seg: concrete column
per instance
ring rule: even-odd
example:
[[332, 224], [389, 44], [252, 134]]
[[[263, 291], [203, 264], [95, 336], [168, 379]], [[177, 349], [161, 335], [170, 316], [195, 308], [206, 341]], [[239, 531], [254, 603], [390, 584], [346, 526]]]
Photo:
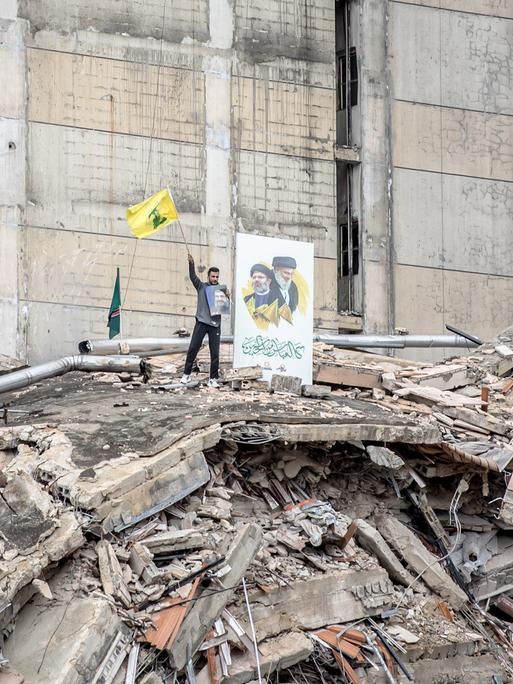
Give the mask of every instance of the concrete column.
[[204, 58], [203, 65], [205, 77], [206, 175], [206, 215], [227, 220], [231, 215], [230, 151], [231, 101], [231, 50], [233, 41], [234, 25], [233, 8], [229, 0], [211, 0], [209, 4], [209, 19], [210, 37], [209, 46], [220, 51]]
[[[210, 0], [209, 6], [210, 52], [203, 60], [203, 68], [205, 80], [205, 165], [206, 205], [203, 220], [209, 236], [209, 246], [216, 246], [215, 263], [221, 270], [221, 282], [231, 284], [233, 279], [234, 265], [234, 227], [232, 219], [231, 131], [231, 99], [232, 49], [234, 30], [234, 16], [232, 3], [228, 0]], [[222, 322], [223, 332], [228, 333], [231, 329], [230, 317], [226, 316]]]
[[361, 128], [361, 198], [364, 322], [366, 333], [391, 333], [394, 325], [393, 299], [392, 228], [391, 210], [392, 206], [392, 179], [390, 145], [391, 137], [388, 69], [387, 65], [388, 19], [388, 0], [361, 0], [360, 29], [361, 48], [360, 53], [361, 66], [360, 74]]

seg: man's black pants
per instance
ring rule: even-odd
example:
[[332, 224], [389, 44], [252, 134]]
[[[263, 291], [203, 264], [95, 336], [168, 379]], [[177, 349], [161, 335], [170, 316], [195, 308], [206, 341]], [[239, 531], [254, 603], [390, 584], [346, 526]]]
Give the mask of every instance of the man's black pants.
[[210, 379], [218, 379], [219, 369], [220, 331], [220, 326], [214, 326], [203, 323], [199, 321], [196, 321], [186, 359], [184, 370], [184, 374], [189, 375], [191, 374], [194, 362], [198, 353], [205, 335], [208, 334], [210, 355]]

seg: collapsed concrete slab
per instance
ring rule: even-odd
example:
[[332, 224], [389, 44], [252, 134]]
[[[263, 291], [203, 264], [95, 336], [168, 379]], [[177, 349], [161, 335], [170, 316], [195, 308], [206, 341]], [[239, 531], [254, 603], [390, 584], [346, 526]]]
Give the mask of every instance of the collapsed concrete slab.
[[[147, 391], [136, 386], [130, 391], [130, 402], [119, 401], [120, 390], [110, 385], [100, 388], [89, 379], [68, 376], [46, 382], [29, 393], [17, 395], [17, 404], [37, 414], [46, 410], [49, 388], [52, 387], [52, 418], [58, 422], [58, 429], [41, 426], [37, 428], [17, 426], [3, 438], [0, 429], [0, 449], [3, 442], [11, 444], [24, 440], [34, 445], [35, 476], [50, 485], [55, 495], [66, 499], [101, 523], [105, 531], [118, 531], [178, 501], [206, 483], [209, 475], [203, 453], [222, 439], [222, 425], [234, 421], [258, 421], [263, 427], [272, 426], [278, 438], [289, 443], [359, 440], [435, 444], [441, 439], [439, 429], [433, 421], [409, 418], [361, 401], [336, 398], [329, 402], [299, 397], [292, 407], [285, 398], [276, 395], [263, 401], [256, 394], [253, 400], [240, 402], [235, 392], [226, 392], [215, 402], [200, 402], [186, 394], [170, 403], [165, 393], [152, 395], [152, 412], [148, 411]], [[88, 403], [83, 402], [84, 386], [88, 388]], [[129, 405], [130, 411], [119, 410]]]
[[[219, 426], [214, 426], [206, 430], [199, 430], [152, 457], [142, 458], [133, 452], [113, 460], [101, 461], [93, 468], [83, 470], [76, 467], [73, 460], [74, 447], [71, 440], [63, 432], [43, 426], [39, 428], [15, 428], [7, 435], [0, 430], [0, 447], [7, 442], [20, 451], [22, 445], [29, 453], [26, 457], [22, 454], [15, 457], [9, 467], [13, 470], [18, 465], [25, 467], [25, 461], [29, 461], [31, 470], [34, 476], [48, 485], [53, 494], [69, 501], [77, 508], [86, 511], [100, 521], [104, 521], [104, 530], [121, 529], [174, 503], [206, 483], [209, 477], [208, 468], [201, 449], [210, 447], [219, 441]], [[29, 485], [37, 490], [33, 496], [22, 497], [26, 500], [41, 500], [40, 487], [25, 473], [25, 488]], [[47, 493], [42, 492], [51, 506], [52, 499]], [[33, 445], [33, 449], [29, 449], [22, 440], [26, 440]], [[30, 527], [32, 535], [36, 527], [33, 523]]]
[[0, 493], [0, 577], [0, 597], [10, 608], [0, 612], [0, 628], [8, 629], [12, 620], [36, 590], [30, 584], [41, 576], [47, 567], [73, 553], [84, 541], [80, 522], [72, 510], [67, 510], [64, 504], [50, 495], [44, 486], [33, 478], [38, 462], [38, 452], [28, 445], [36, 436], [41, 439], [51, 433], [39, 429], [23, 428], [11, 430], [10, 440], [5, 433], [0, 436], [0, 447], [12, 455], [1, 472]]
[[210, 476], [207, 463], [201, 451], [183, 459], [178, 464], [156, 477], [149, 479], [120, 498], [109, 500], [97, 509], [98, 516], [103, 520], [103, 529], [107, 531], [112, 530], [118, 531], [170, 506], [181, 500], [207, 483]]
[[108, 602], [100, 598], [80, 598], [70, 595], [60, 602], [52, 602], [40, 596], [36, 597], [19, 615], [14, 632], [5, 643], [5, 654], [12, 668], [23, 675], [25, 684], [39, 684], [46, 681], [55, 684], [88, 684], [93, 681], [96, 672], [121, 626], [118, 616]]
[[2, 533], [0, 544], [0, 551], [3, 556], [20, 553], [29, 554], [37, 548], [38, 544], [52, 533], [57, 525], [57, 511], [52, 499], [33, 479], [28, 473], [21, 471], [15, 474], [9, 474], [4, 485], [0, 489], [0, 529]]
[[380, 533], [371, 525], [367, 522], [361, 519], [355, 521], [357, 525], [356, 536], [359, 542], [367, 551], [376, 556], [380, 563], [387, 571], [393, 580], [408, 587], [414, 580], [413, 576], [404, 568], [391, 548]]
[[[386, 572], [381, 569], [369, 570], [333, 572], [309, 580], [296, 582], [289, 587], [282, 587], [250, 596], [252, 615], [258, 638], [265, 639], [283, 632], [298, 629], [313, 629], [329, 624], [352, 621], [378, 614], [391, 605], [393, 598], [393, 588]], [[245, 619], [245, 608], [241, 607], [235, 614], [241, 619]]]
[[420, 575], [422, 579], [429, 588], [446, 600], [455, 609], [461, 608], [468, 600], [467, 596], [440, 566], [438, 558], [428, 551], [419, 539], [404, 525], [392, 516], [382, 514], [376, 516], [376, 522], [380, 531], [388, 542], [401, 556], [413, 572]]
[[[70, 511], [63, 512], [62, 502], [73, 503], [83, 524], [116, 532], [138, 523], [135, 528], [98, 543], [97, 554], [89, 541], [77, 556], [84, 590], [109, 596], [122, 619], [146, 620], [146, 610], [154, 616], [158, 639], [149, 638], [150, 626], [143, 624], [150, 649], [166, 649], [171, 661], [160, 658], [159, 675], [164, 682], [175, 669], [200, 668], [217, 656], [226, 681], [247, 682], [257, 677], [254, 651], [240, 579], [244, 574], [252, 591], [250, 602], [262, 653], [263, 670], [290, 666], [322, 648], [299, 631], [324, 627], [328, 631], [370, 615], [385, 629], [394, 621], [379, 613], [404, 598], [396, 617], [417, 642], [417, 658], [433, 659], [465, 638], [462, 616], [444, 626], [453, 616], [446, 603], [394, 588], [391, 581], [408, 586], [430, 561], [425, 582], [457, 608], [466, 598], [423, 547], [415, 535], [400, 549], [404, 530], [392, 526], [389, 535], [372, 527], [374, 511], [388, 508], [403, 522], [411, 515], [408, 501], [420, 498], [417, 489], [436, 492], [444, 512], [451, 501], [454, 477], [472, 468], [476, 460], [453, 461], [442, 447], [468, 445], [467, 428], [480, 431], [479, 440], [494, 450], [507, 450], [510, 428], [505, 414], [466, 409], [437, 406], [437, 410], [385, 394], [385, 389], [334, 390], [328, 399], [296, 398], [293, 405], [278, 395], [260, 391], [187, 392], [168, 383], [143, 386], [128, 380], [114, 387], [107, 379], [67, 379], [39, 386], [18, 395], [33, 421], [36, 411], [56, 425], [15, 425], [0, 433], [0, 468], [14, 474], [21, 468], [28, 488], [44, 483], [44, 494], [58, 514], [40, 515], [44, 528], [27, 526], [25, 548], [31, 553], [14, 559], [20, 582], [9, 585], [15, 612], [37, 591], [45, 591], [44, 582], [33, 584], [44, 564], [31, 569], [25, 560], [51, 543]], [[229, 551], [227, 564], [206, 578], [204, 568], [216, 560], [212, 553], [226, 547], [249, 515], [265, 530], [263, 548], [256, 554], [260, 532], [248, 539], [241, 531]], [[480, 486], [475, 476], [471, 493], [459, 503], [466, 512], [481, 515], [487, 504], [477, 500]], [[483, 500], [502, 495], [491, 466], [482, 481]], [[421, 519], [415, 523], [429, 537], [440, 532]], [[397, 370], [398, 383], [407, 386], [412, 369]], [[447, 655], [477, 654], [482, 644], [471, 643], [473, 651], [450, 651]], [[14, 533], [7, 527], [7, 563]], [[364, 666], [353, 653], [348, 655], [352, 667]], [[451, 521], [443, 520], [442, 533], [451, 534]], [[495, 568], [502, 579], [507, 557]], [[418, 579], [413, 588], [429, 594]], [[397, 443], [393, 455], [383, 443]], [[315, 668], [312, 658], [300, 667]], [[24, 495], [12, 498], [17, 508]], [[48, 556], [63, 552], [62, 545]]]

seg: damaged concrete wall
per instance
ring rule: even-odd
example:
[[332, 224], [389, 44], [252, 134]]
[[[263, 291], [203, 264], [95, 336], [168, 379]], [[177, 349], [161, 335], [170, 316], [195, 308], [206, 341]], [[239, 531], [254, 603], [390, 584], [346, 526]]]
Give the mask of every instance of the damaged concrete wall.
[[18, 270], [19, 236], [18, 226], [23, 222], [23, 210], [25, 203], [25, 155], [26, 133], [25, 112], [26, 112], [24, 27], [22, 23], [16, 20], [16, 2], [8, 0], [0, 8], [0, 70], [5, 74], [9, 74], [9, 87], [3, 87], [0, 92], [0, 290], [0, 329], [2, 333], [1, 350], [8, 355], [15, 356], [18, 350], [18, 325], [22, 318], [18, 293]]
[[392, 188], [393, 194], [391, 213], [393, 223], [394, 273], [394, 325], [420, 333], [442, 333], [446, 323], [451, 323], [485, 338], [495, 335], [509, 320], [513, 282], [509, 256], [512, 244], [511, 219], [513, 212], [513, 157], [512, 134], [513, 97], [510, 85], [512, 76], [513, 4], [509, 2], [446, 0], [436, 3], [421, 0], [414, 2], [389, 2], [389, 59], [391, 83]]
[[[124, 218], [126, 207], [170, 183], [199, 270], [215, 262], [228, 283], [232, 278], [234, 236], [236, 229], [316, 242], [316, 326], [336, 329], [336, 306], [329, 293], [336, 281], [336, 233], [333, 147], [334, 137], [334, 7], [331, 2], [281, 0], [264, 5], [221, 0], [186, 2], [95, 1], [58, 3], [53, 0], [22, 0], [2, 6], [0, 67], [12, 74], [14, 87], [0, 96], [2, 138], [0, 210], [2, 214], [2, 264], [0, 280], [0, 319], [3, 331], [1, 352], [27, 358], [33, 363], [73, 351], [84, 336], [103, 336], [117, 265], [125, 287], [135, 247]], [[179, 232], [169, 229], [138, 243], [125, 310], [125, 332], [131, 335], [169, 335], [182, 326], [192, 328], [195, 293], [187, 277], [186, 254]], [[16, 151], [6, 147], [11, 138], [16, 144]]]
[[[75, 351], [78, 339], [103, 335], [117, 265], [125, 287], [135, 247], [124, 219], [126, 207], [170, 182], [199, 270], [214, 262], [222, 268], [222, 280], [232, 281], [234, 236], [237, 230], [310, 241], [315, 244], [315, 328], [335, 331], [341, 323], [336, 304], [337, 274], [336, 176], [334, 159], [336, 94], [335, 71], [335, 1], [271, 0], [267, 2], [216, 0], [87, 1], [3, 0], [0, 9], [0, 69], [10, 75], [10, 85], [0, 93], [0, 223], [0, 352], [37, 362]], [[354, 0], [353, 15], [359, 67], [358, 139], [361, 161], [355, 205], [360, 219], [364, 324], [366, 332], [388, 332], [400, 327], [415, 333], [442, 333], [447, 321], [487, 339], [509, 323], [512, 282], [510, 268], [513, 160], [511, 141], [511, 51], [513, 11], [510, 0]], [[188, 280], [181, 234], [173, 227], [138, 243], [125, 310], [124, 331], [131, 335], [169, 335], [182, 326], [192, 328], [195, 294]], [[415, 351], [415, 356], [432, 358], [445, 352]]]

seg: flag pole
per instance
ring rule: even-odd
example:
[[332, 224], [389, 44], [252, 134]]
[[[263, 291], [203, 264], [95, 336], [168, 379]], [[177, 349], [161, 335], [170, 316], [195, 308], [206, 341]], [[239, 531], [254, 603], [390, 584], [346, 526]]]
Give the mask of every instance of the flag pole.
[[[122, 309], [123, 311], [121, 304], [122, 299], [121, 296], [121, 281], [120, 283], [120, 304], [119, 308], [120, 328], [120, 337], [122, 340], [123, 336], [123, 324]], [[119, 266], [117, 270], [118, 272], [119, 275]], [[119, 280], [120, 282], [120, 277]], [[124, 301], [123, 304], [124, 306]]]
[[[182, 235], [188, 254], [190, 255], [189, 245], [188, 245], [184, 232], [181, 222], [179, 217], [177, 215], [177, 221], [181, 231]], [[168, 184], [167, 189], [170, 197], [176, 209], [176, 204], [175, 204], [173, 196], [170, 189], [169, 185]]]
[[189, 246], [188, 245], [183, 229], [180, 219], [177, 219], [184, 241], [188, 254], [190, 254]]

